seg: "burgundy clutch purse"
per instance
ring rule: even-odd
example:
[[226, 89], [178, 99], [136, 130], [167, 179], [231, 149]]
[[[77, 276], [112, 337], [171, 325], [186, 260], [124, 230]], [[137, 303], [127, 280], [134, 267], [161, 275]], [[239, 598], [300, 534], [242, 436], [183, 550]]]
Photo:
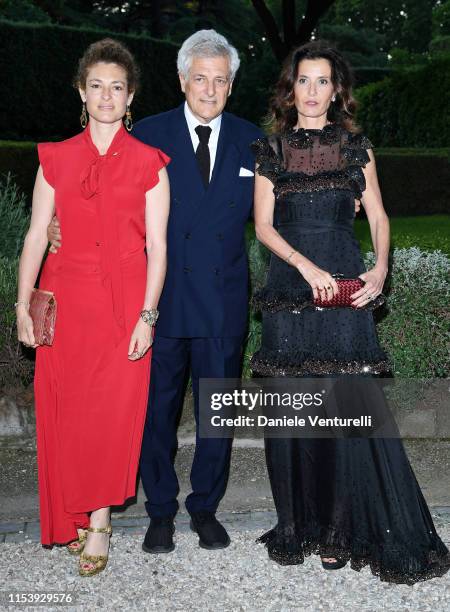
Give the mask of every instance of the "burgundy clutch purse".
[[53, 342], [55, 328], [57, 305], [53, 292], [37, 289], [33, 289], [30, 300], [29, 313], [32, 319], [35, 341], [38, 345], [47, 345], [51, 346]]
[[338, 294], [333, 296], [332, 300], [322, 300], [319, 292], [319, 298], [315, 298], [313, 302], [315, 306], [324, 307], [350, 307], [354, 308], [350, 296], [363, 287], [365, 283], [359, 278], [350, 279], [342, 278], [335, 278], [339, 290]]

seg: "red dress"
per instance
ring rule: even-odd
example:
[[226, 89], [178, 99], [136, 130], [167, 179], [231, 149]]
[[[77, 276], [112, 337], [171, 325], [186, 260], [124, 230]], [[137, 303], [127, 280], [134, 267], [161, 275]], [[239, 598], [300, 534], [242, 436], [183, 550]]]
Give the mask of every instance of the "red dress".
[[127, 133], [123, 127], [118, 131], [105, 155], [100, 155], [92, 141], [89, 126], [82, 133], [63, 142], [39, 144], [38, 152], [45, 179], [55, 190], [56, 213], [61, 224], [62, 245], [57, 254], [49, 253], [41, 275], [40, 288], [54, 291], [58, 307], [54, 341], [52, 347], [37, 347], [35, 385], [41, 533], [42, 544], [67, 543], [77, 537], [76, 527], [88, 526], [88, 512], [101, 507], [121, 504], [135, 493], [138, 462], [146, 411], [150, 369], [150, 351], [141, 359], [134, 362], [127, 359], [129, 341], [142, 309], [146, 285], [147, 265], [145, 250], [145, 193], [158, 183], [158, 172], [170, 159], [157, 149], [145, 145]]

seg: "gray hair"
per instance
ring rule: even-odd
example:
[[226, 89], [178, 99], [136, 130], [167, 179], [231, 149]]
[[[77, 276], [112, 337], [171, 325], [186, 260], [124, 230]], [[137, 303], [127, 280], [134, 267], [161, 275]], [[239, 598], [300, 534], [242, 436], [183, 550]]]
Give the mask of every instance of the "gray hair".
[[228, 42], [226, 38], [212, 29], [198, 31], [185, 40], [178, 53], [177, 62], [178, 73], [187, 79], [192, 65], [192, 61], [194, 57], [200, 57], [207, 58], [228, 56], [230, 64], [230, 78], [233, 80], [240, 65], [240, 61], [237, 50]]

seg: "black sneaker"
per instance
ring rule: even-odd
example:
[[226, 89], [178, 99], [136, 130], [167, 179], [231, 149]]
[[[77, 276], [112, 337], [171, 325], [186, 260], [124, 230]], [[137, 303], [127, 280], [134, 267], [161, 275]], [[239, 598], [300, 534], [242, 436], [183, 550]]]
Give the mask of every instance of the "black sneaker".
[[175, 545], [173, 541], [173, 536], [175, 529], [173, 517], [162, 517], [160, 518], [152, 518], [143, 543], [142, 546], [143, 551], [154, 554], [161, 553], [167, 553], [171, 552], [175, 549]]
[[191, 514], [190, 528], [199, 535], [199, 546], [206, 549], [211, 550], [226, 548], [230, 543], [230, 539], [226, 530], [215, 517], [214, 513], [210, 512], [203, 511]]

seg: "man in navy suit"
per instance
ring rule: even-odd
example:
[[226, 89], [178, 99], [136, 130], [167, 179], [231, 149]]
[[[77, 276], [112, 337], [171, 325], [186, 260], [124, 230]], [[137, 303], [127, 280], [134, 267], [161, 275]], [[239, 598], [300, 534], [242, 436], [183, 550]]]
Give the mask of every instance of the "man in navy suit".
[[226, 547], [231, 540], [214, 515], [225, 492], [231, 455], [231, 440], [200, 438], [198, 434], [199, 404], [199, 378], [239, 378], [243, 342], [246, 330], [248, 306], [248, 267], [244, 239], [246, 223], [252, 211], [254, 180], [254, 160], [249, 144], [263, 134], [253, 124], [223, 111], [239, 64], [238, 54], [225, 38], [212, 30], [204, 30], [196, 33], [184, 42], [178, 54], [178, 73], [186, 101], [176, 109], [140, 120], [133, 130], [133, 135], [145, 143], [159, 148], [172, 158], [168, 168], [171, 192], [171, 208], [167, 237], [168, 261], [166, 281], [159, 305], [159, 319], [155, 328], [147, 421], [145, 426], [140, 467], [141, 478], [147, 498], [146, 508], [151, 520], [143, 545], [146, 552], [169, 552], [174, 549], [173, 536], [179, 486], [174, 467], [174, 457], [177, 445], [176, 429], [177, 417], [182, 405], [186, 375], [190, 365], [197, 430], [195, 453], [191, 471], [192, 491], [186, 500], [186, 507], [191, 516], [191, 528], [198, 533], [200, 546], [210, 549]]
[[[231, 455], [231, 439], [199, 438], [199, 378], [239, 378], [242, 348], [246, 331], [248, 307], [248, 271], [244, 237], [246, 223], [252, 211], [254, 182], [254, 159], [249, 144], [263, 134], [256, 126], [224, 111], [239, 64], [238, 53], [224, 37], [212, 30], [201, 30], [187, 39], [179, 51], [177, 64], [181, 87], [187, 101], [176, 109], [143, 119], [133, 128], [133, 135], [145, 143], [159, 148], [172, 158], [167, 168], [170, 180], [171, 204], [167, 240], [167, 274], [159, 305], [159, 318], [155, 328], [147, 419], [144, 433], [140, 467], [141, 478], [147, 498], [146, 508], [151, 520], [143, 545], [143, 551], [157, 553], [173, 551], [174, 518], [177, 512], [179, 487], [174, 467], [174, 457], [177, 446], [176, 423], [183, 401], [186, 376], [190, 366], [197, 431], [195, 453], [191, 471], [192, 493], [186, 498], [186, 507], [191, 516], [191, 528], [198, 533], [200, 546], [210, 549], [225, 548], [230, 542], [227, 532], [214, 515], [225, 492]], [[57, 247], [60, 234], [55, 224], [49, 235], [53, 245]]]

